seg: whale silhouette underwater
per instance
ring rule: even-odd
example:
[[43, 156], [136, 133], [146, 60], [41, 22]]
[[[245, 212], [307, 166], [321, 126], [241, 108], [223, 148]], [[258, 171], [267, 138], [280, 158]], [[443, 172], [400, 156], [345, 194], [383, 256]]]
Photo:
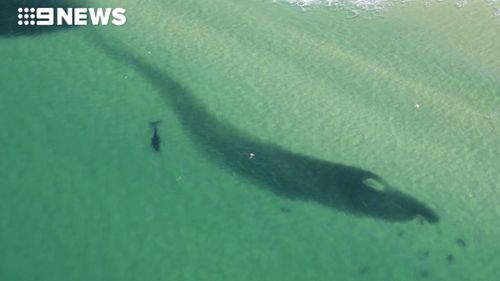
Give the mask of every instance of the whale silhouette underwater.
[[[217, 118], [186, 88], [160, 69], [121, 47], [115, 47], [100, 37], [93, 41], [112, 58], [130, 66], [161, 93], [176, 114], [186, 132], [198, 148], [210, 159], [225, 169], [232, 171], [268, 189], [277, 195], [294, 200], [312, 201], [340, 211], [359, 216], [366, 216], [391, 221], [408, 221], [418, 217], [423, 218], [430, 223], [437, 223], [439, 219], [438, 215], [423, 203], [410, 196], [398, 191], [379, 176], [367, 170], [315, 158], [295, 153], [274, 144], [261, 141]], [[254, 153], [254, 157], [249, 157], [249, 153]]]

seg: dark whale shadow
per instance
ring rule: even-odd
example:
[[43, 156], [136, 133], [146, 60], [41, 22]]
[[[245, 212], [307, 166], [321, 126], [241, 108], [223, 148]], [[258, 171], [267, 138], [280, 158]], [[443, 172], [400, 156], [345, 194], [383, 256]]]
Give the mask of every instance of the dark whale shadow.
[[30, 36], [34, 36], [50, 32], [61, 31], [74, 28], [74, 26], [62, 25], [64, 26], [44, 26], [18, 25], [18, 8], [60, 8], [83, 7], [87, 7], [84, 5], [88, 2], [84, 0], [8, 0], [0, 0], [0, 36], [5, 37]]
[[[93, 41], [111, 57], [132, 67], [150, 83], [158, 89], [175, 112], [187, 133], [199, 149], [212, 160], [225, 169], [230, 170], [255, 182], [276, 194], [290, 199], [313, 201], [340, 211], [356, 215], [362, 215], [390, 221], [406, 221], [421, 216], [431, 223], [439, 222], [439, 216], [424, 204], [415, 199], [392, 188], [379, 176], [369, 171], [295, 153], [276, 145], [258, 140], [211, 114], [204, 105], [195, 98], [190, 91], [166, 73], [137, 56], [121, 48], [116, 48], [108, 44], [104, 39], [98, 37]], [[255, 153], [255, 159], [249, 159], [249, 152]]]

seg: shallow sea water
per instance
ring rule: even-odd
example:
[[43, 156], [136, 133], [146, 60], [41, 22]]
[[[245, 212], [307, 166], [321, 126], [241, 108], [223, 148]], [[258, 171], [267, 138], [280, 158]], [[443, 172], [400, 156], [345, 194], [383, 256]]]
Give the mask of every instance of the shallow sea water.
[[[363, 12], [355, 17], [345, 9], [311, 5], [304, 11], [294, 5], [270, 1], [226, 0], [200, 1], [126, 1], [101, 1], [95, 5], [127, 8], [128, 24], [123, 27], [74, 28], [38, 34], [0, 37], [0, 118], [2, 122], [0, 174], [0, 280], [468, 280], [495, 281], [500, 274], [499, 177], [500, 133], [500, 17], [494, 17], [495, 6], [479, 0], [459, 9], [454, 2], [435, 2], [429, 7], [418, 1], [392, 6], [381, 13]], [[434, 225], [418, 218], [398, 222], [341, 211], [307, 200], [293, 200], [271, 193], [265, 184], [243, 176], [244, 172], [217, 161], [217, 157], [195, 139], [212, 138], [227, 127], [206, 128], [197, 123], [187, 128], [179, 112], [196, 120], [197, 108], [179, 110], [172, 100], [165, 100], [165, 91], [137, 69], [140, 61], [155, 67], [188, 90], [213, 116], [255, 139], [281, 146], [287, 151], [370, 171], [384, 178], [392, 187], [424, 203], [440, 217]], [[149, 122], [160, 119], [161, 153], [154, 152], [149, 145], [152, 132]], [[290, 176], [292, 182], [314, 182], [314, 178], [299, 173]], [[202, 132], [189, 132], [194, 128], [202, 128]], [[256, 152], [257, 160], [266, 156]]]

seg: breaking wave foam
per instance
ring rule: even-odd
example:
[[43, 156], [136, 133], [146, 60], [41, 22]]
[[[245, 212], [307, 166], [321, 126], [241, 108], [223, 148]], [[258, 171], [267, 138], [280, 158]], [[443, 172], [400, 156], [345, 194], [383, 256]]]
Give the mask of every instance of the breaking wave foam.
[[[344, 9], [356, 15], [363, 11], [382, 12], [387, 10], [391, 6], [398, 4], [404, 4], [413, 1], [419, 1], [417, 0], [272, 0], [276, 3], [286, 3], [300, 7], [303, 10], [317, 6], [324, 6]], [[484, 0], [486, 4], [494, 8], [493, 16], [500, 16], [500, 0]], [[468, 5], [469, 0], [456, 0], [455, 4], [458, 8], [462, 8]], [[442, 2], [447, 0], [423, 0], [425, 6], [429, 6], [436, 2]]]

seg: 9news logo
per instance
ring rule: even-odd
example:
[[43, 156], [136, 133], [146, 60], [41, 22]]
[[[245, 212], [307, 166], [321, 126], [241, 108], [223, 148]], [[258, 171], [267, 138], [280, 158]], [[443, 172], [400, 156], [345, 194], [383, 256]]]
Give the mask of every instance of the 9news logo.
[[18, 25], [23, 26], [61, 26], [65, 25], [70, 26], [101, 25], [105, 26], [110, 24], [117, 26], [123, 26], [127, 21], [126, 14], [125, 16], [126, 10], [122, 8], [18, 8]]

